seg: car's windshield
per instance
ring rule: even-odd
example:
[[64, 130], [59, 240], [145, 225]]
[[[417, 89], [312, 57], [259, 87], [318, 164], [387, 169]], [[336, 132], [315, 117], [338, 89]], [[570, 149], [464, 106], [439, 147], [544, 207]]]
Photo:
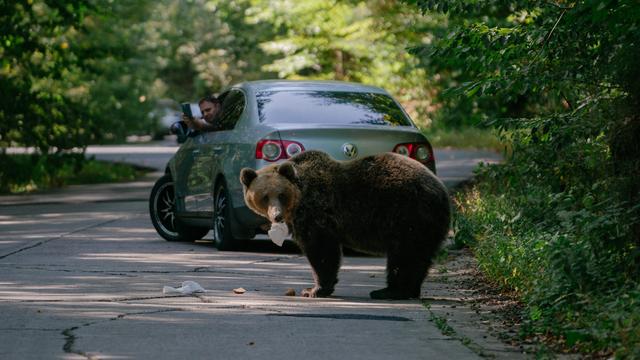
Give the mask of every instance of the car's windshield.
[[360, 124], [394, 126], [411, 126], [410, 122], [400, 107], [388, 95], [377, 93], [334, 91], [303, 90], [299, 91], [262, 91], [257, 94], [257, 102], [260, 122], [283, 123], [328, 124]]

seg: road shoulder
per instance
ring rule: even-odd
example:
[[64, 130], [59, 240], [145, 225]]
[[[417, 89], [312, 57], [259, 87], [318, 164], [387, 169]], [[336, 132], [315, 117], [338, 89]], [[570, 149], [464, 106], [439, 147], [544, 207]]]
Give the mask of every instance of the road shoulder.
[[521, 304], [514, 298], [502, 293], [487, 283], [477, 268], [477, 262], [468, 248], [460, 250], [446, 250], [447, 256], [445, 260], [435, 264], [423, 286], [422, 299], [430, 320], [446, 335], [457, 339], [479, 356], [496, 359], [526, 359], [535, 357], [536, 348], [534, 344], [526, 343], [518, 338]]

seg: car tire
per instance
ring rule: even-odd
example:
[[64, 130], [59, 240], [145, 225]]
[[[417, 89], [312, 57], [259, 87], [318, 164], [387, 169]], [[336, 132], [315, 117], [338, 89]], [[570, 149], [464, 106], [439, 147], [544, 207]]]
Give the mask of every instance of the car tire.
[[221, 183], [216, 186], [214, 194], [214, 203], [213, 232], [215, 245], [218, 250], [225, 251], [235, 249], [238, 245], [239, 241], [233, 237], [231, 229], [231, 208], [230, 197], [225, 184]]
[[193, 241], [201, 239], [208, 233], [210, 229], [198, 227], [188, 227], [181, 223], [175, 216], [175, 195], [173, 181], [170, 175], [166, 174], [156, 181], [150, 195], [149, 202], [149, 211], [152, 223], [159, 235], [168, 241]]

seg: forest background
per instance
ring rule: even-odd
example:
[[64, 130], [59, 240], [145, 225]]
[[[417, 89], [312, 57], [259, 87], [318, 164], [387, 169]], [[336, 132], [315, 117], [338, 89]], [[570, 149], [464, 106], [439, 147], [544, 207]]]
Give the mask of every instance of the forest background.
[[[295, 0], [157, 0], [153, 1], [43, 0], [0, 1], [0, 192], [33, 190], [36, 177], [51, 185], [61, 184], [62, 173], [89, 172], [82, 151], [90, 144], [121, 143], [130, 135], [152, 134], [158, 130], [158, 106], [167, 100], [192, 101], [236, 82], [259, 79], [324, 79], [360, 82], [383, 87], [401, 102], [418, 126], [429, 135], [489, 130], [502, 139], [505, 163], [479, 168], [475, 182], [456, 194], [455, 239], [458, 245], [472, 247], [487, 278], [520, 298], [524, 305], [522, 335], [562, 349], [604, 356], [640, 357], [640, 222], [639, 206], [640, 144], [640, 67], [638, 63], [640, 32], [640, 6], [636, 0], [566, 1], [432, 0]], [[12, 146], [34, 147], [37, 153], [26, 157], [9, 156], [6, 150]], [[68, 149], [79, 149], [79, 154], [68, 154]]]

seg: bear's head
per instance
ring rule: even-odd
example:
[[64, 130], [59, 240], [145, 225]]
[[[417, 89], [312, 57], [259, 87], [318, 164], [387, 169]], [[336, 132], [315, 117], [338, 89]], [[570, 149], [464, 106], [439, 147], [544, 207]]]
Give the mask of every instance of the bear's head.
[[272, 223], [292, 223], [292, 215], [294, 210], [298, 204], [300, 197], [300, 190], [294, 183], [296, 179], [296, 172], [291, 162], [285, 162], [281, 164], [275, 164], [261, 169], [257, 171], [249, 168], [242, 169], [240, 175], [240, 180], [243, 185], [244, 199], [248, 207], [258, 214], [268, 219]]

